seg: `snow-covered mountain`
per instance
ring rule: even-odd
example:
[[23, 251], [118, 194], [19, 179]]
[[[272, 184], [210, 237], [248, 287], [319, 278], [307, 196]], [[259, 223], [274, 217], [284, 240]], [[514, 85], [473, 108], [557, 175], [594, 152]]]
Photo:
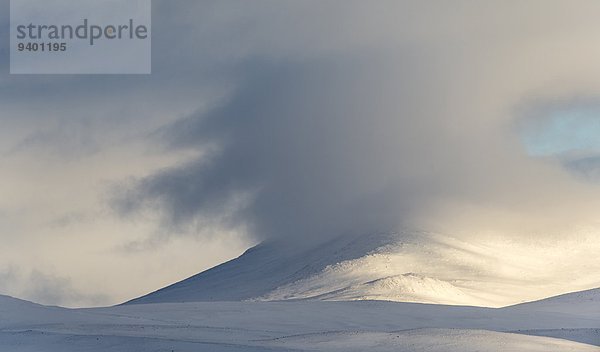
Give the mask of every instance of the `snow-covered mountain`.
[[[450, 236], [425, 232], [407, 231], [399, 233], [364, 236], [343, 236], [324, 243], [308, 245], [278, 241], [267, 242], [250, 249], [238, 258], [147, 295], [128, 302], [132, 304], [149, 303], [213, 301], [268, 301], [305, 299], [343, 301], [352, 300], [384, 300], [404, 302], [500, 307], [556, 295], [569, 290], [566, 285], [579, 265], [586, 267], [590, 275], [600, 269], [600, 264], [593, 255], [581, 255], [581, 260], [559, 261], [561, 253], [572, 254], [569, 248], [546, 247], [536, 243], [524, 246], [505, 241], [466, 241]], [[584, 283], [575, 285], [573, 290], [600, 286], [600, 280], [592, 275], [588, 281], [583, 273], [579, 279]], [[552, 281], [548, 277], [547, 272], [552, 272]], [[598, 249], [591, 244], [590, 251]]]

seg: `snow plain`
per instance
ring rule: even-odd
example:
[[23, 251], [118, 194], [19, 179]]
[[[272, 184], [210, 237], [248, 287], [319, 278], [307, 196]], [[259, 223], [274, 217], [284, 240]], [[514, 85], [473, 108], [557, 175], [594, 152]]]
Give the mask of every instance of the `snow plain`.
[[318, 301], [254, 302], [201, 302], [140, 304], [88, 309], [70, 309], [42, 306], [0, 295], [0, 351], [30, 352], [37, 351], [59, 352], [82, 351], [94, 352], [165, 351], [430, 351], [462, 352], [475, 351], [600, 351], [600, 312], [596, 303], [598, 291], [585, 294], [588, 299], [579, 299], [580, 294], [565, 296], [559, 299], [532, 303], [502, 309], [375, 301], [336, 302]]

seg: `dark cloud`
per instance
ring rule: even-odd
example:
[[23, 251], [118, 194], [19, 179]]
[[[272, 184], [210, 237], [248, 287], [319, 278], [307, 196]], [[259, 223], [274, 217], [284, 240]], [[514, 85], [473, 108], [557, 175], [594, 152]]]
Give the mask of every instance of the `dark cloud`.
[[[526, 9], [508, 4], [495, 10], [458, 4], [448, 13], [411, 3], [388, 3], [384, 6], [365, 6], [353, 2], [343, 9], [330, 3], [305, 6], [265, 2], [243, 13], [225, 2], [205, 8], [219, 19], [209, 18], [198, 27], [197, 47], [212, 46], [208, 61], [199, 54], [198, 70], [204, 72], [212, 68], [232, 85], [232, 91], [216, 105], [166, 126], [156, 133], [169, 150], [192, 149], [203, 151], [201, 158], [142, 179], [114, 203], [124, 215], [150, 207], [162, 213], [166, 232], [176, 232], [192, 223], [196, 231], [208, 226], [242, 227], [258, 238], [318, 238], [347, 233], [383, 232], [411, 222], [426, 226], [449, 220], [439, 214], [464, 207], [485, 209], [485, 216], [461, 214], [460, 219], [473, 224], [484, 220], [486, 227], [518, 227], [524, 222], [536, 223], [544, 209], [546, 215], [560, 211], [560, 203], [549, 198], [549, 189], [558, 188], [573, 201], [584, 191], [555, 165], [528, 160], [515, 132], [509, 129], [517, 116], [511, 115], [517, 106], [544, 98], [545, 90], [534, 92], [550, 71], [559, 76], [570, 65], [557, 61], [544, 68], [532, 69], [527, 60], [545, 55], [550, 48], [538, 43], [537, 25], [552, 31], [555, 18], [570, 22], [554, 7], [537, 14], [534, 6]], [[490, 222], [492, 212], [512, 213], [513, 220]], [[433, 17], [429, 27], [413, 19], [428, 15]], [[419, 14], [400, 23], [392, 14], [405, 17], [407, 13]], [[581, 197], [580, 206], [591, 210], [589, 197]], [[296, 26], [299, 19], [310, 19], [311, 26]], [[518, 14], [525, 9], [531, 15], [526, 22]], [[343, 11], [343, 20], [337, 22], [336, 11]], [[523, 42], [530, 46], [527, 51], [518, 49]], [[360, 12], [364, 22], [354, 21]]]
[[[397, 226], [411, 206], [411, 194], [419, 188], [420, 181], [412, 178], [412, 172], [401, 173], [403, 167], [414, 168], [401, 147], [410, 136], [407, 129], [414, 125], [409, 96], [415, 93], [401, 90], [386, 90], [384, 76], [398, 74], [367, 61], [348, 62], [337, 61], [280, 65], [254, 64], [246, 69], [248, 74], [230, 99], [208, 113], [199, 113], [166, 127], [160, 133], [170, 148], [203, 148], [211, 151], [198, 160], [179, 167], [166, 170], [140, 181], [132, 195], [118, 202], [121, 210], [134, 209], [143, 203], [160, 203], [170, 225], [189, 223], [201, 218], [204, 225], [216, 219], [220, 224], [249, 226], [258, 238], [285, 236], [324, 236], [377, 229], [388, 230]], [[402, 185], [389, 178], [407, 176]], [[391, 108], [389, 101], [399, 101]], [[392, 153], [397, 159], [389, 159]]]

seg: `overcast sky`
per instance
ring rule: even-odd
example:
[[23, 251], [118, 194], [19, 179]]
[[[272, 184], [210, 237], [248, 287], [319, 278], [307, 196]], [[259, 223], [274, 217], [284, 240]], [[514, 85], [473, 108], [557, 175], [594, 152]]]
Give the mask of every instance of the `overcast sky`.
[[467, 240], [495, 236], [519, 242], [572, 243], [599, 247], [600, 182], [600, 3], [596, 1], [411, 2], [391, 1], [153, 1], [153, 75], [14, 76], [8, 74], [8, 0], [0, 1], [0, 235], [0, 292], [44, 303], [78, 306], [118, 303], [186, 277], [235, 256], [259, 241], [273, 239], [313, 241], [349, 233], [365, 234], [408, 227], [449, 233]]

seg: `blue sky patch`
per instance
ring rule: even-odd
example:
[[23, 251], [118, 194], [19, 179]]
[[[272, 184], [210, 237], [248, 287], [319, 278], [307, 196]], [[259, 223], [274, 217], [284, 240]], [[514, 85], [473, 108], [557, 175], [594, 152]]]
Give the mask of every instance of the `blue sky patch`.
[[522, 127], [521, 136], [529, 155], [536, 156], [547, 156], [558, 155], [573, 152], [600, 152], [600, 106], [590, 106], [580, 107], [572, 106], [567, 108], [554, 109], [543, 114], [526, 120]]

